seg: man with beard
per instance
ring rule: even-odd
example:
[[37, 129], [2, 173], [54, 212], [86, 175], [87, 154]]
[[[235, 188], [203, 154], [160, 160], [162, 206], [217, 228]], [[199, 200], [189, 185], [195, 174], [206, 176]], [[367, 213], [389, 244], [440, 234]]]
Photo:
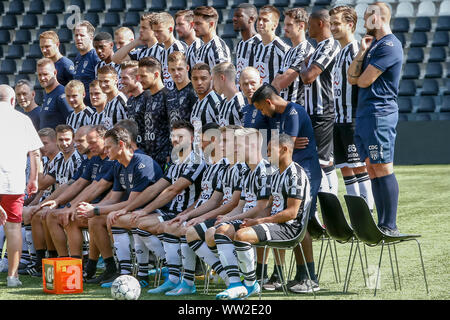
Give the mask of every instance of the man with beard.
[[34, 126], [36, 130], [40, 130], [40, 115], [41, 107], [36, 104], [35, 99], [35, 92], [32, 84], [29, 80], [21, 79], [16, 84], [15, 88], [16, 98], [17, 102], [21, 109], [15, 109], [29, 116], [32, 121]]

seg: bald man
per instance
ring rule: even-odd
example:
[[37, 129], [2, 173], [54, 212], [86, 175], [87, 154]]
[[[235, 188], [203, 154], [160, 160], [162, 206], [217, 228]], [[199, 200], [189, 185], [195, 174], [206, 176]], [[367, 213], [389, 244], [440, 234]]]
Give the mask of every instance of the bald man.
[[15, 102], [15, 93], [13, 89], [6, 85], [0, 85], [0, 151], [0, 173], [0, 217], [0, 225], [4, 225], [5, 234], [7, 241], [8, 261], [9, 265], [8, 271], [7, 282], [7, 287], [16, 287], [22, 285], [18, 277], [18, 270], [22, 247], [22, 238], [21, 227], [25, 185], [25, 174], [27, 154], [29, 155], [31, 166], [29, 180], [26, 190], [29, 195], [36, 193], [38, 184], [37, 180], [40, 166], [40, 149], [43, 145], [30, 119], [26, 116], [14, 110]]
[[356, 115], [355, 142], [361, 161], [365, 161], [371, 182], [373, 195], [378, 214], [378, 225], [382, 231], [389, 235], [398, 235], [399, 233], [396, 223], [399, 189], [397, 180], [394, 173], [393, 164], [396, 133], [396, 127], [398, 120], [398, 108], [397, 99], [403, 56], [403, 51], [401, 43], [392, 33], [390, 26], [391, 13], [389, 8], [384, 2], [377, 2], [368, 6], [364, 16], [367, 33], [361, 41], [360, 50], [349, 67], [347, 74], [350, 84], [359, 86], [357, 111]]

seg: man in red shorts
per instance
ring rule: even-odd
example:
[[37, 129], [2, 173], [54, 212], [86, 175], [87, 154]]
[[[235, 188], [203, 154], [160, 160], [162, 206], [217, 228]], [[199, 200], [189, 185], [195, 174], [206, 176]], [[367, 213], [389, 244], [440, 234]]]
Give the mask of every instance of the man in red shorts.
[[0, 153], [0, 225], [4, 225], [5, 233], [7, 241], [7, 246], [9, 266], [7, 281], [7, 287], [16, 287], [21, 285], [18, 275], [18, 269], [22, 247], [22, 236], [21, 229], [22, 215], [25, 187], [25, 173], [27, 158], [27, 153], [30, 158], [31, 167], [28, 185], [26, 187], [26, 192], [30, 195], [37, 192], [38, 187], [38, 172], [40, 168], [40, 154], [39, 150], [43, 145], [30, 119], [26, 116], [14, 110], [15, 102], [15, 92], [9, 85], [0, 85], [0, 149], [9, 151]]

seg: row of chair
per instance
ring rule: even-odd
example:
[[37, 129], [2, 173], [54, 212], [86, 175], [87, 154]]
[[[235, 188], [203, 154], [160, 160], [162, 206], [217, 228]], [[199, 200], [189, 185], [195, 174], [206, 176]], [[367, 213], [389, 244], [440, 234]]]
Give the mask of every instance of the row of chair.
[[[322, 234], [322, 239], [327, 238], [328, 243], [332, 242], [342, 244], [351, 244], [350, 251], [348, 257], [343, 289], [344, 293], [348, 292], [356, 256], [358, 253], [365, 287], [374, 288], [374, 297], [379, 286], [380, 272], [383, 254], [385, 247], [387, 247], [389, 255], [393, 281], [395, 290], [402, 288], [397, 254], [396, 245], [410, 241], [414, 241], [417, 243], [424, 280], [426, 292], [428, 294], [428, 285], [421, 247], [418, 239], [420, 234], [401, 234], [397, 236], [387, 235], [379, 229], [363, 197], [348, 195], [344, 196], [347, 207], [350, 220], [350, 224], [348, 223], [339, 200], [334, 194], [320, 192], [318, 196], [324, 225], [323, 230], [318, 232]], [[311, 230], [310, 223], [318, 223], [313, 219], [309, 221], [308, 214], [303, 213], [302, 224], [302, 229], [296, 237], [289, 241], [269, 241], [259, 244], [258, 247], [264, 247], [264, 257], [268, 249], [273, 249], [275, 254], [277, 254], [277, 249], [293, 249], [298, 245], [302, 254], [305, 265], [306, 262], [301, 244], [307, 230]], [[379, 256], [375, 279], [366, 278], [365, 270], [369, 268], [366, 250], [366, 247], [376, 247], [381, 245], [381, 250]], [[283, 287], [285, 294], [289, 293], [286, 287], [286, 275], [283, 278]], [[309, 202], [305, 207], [304, 212], [308, 212]], [[361, 245], [364, 250], [365, 259], [363, 259], [362, 254]], [[324, 262], [318, 267], [319, 273]], [[392, 255], [394, 255], [395, 267], [395, 271]], [[285, 270], [279, 270], [285, 274]], [[309, 272], [307, 276], [311, 279]], [[373, 284], [371, 280], [376, 280]], [[392, 246], [393, 254], [391, 252]], [[313, 290], [314, 298], [315, 294]]]
[[[410, 63], [406, 62], [403, 67], [402, 79], [408, 79], [431, 78], [440, 78], [444, 77], [444, 64], [440, 62], [430, 62], [424, 65], [422, 69], [424, 70], [423, 77], [421, 77], [421, 68], [419, 63]], [[447, 63], [447, 78], [450, 74], [449, 63]]]
[[441, 46], [448, 47], [450, 42], [449, 35], [448, 31], [438, 31], [431, 33], [429, 37], [426, 32], [414, 32], [409, 38], [409, 42], [407, 39], [406, 33], [401, 33], [397, 32], [393, 34], [399, 39], [402, 44], [403, 48], [407, 47], [437, 47]]
[[450, 95], [450, 78], [446, 78], [448, 79], [442, 80], [443, 86], [440, 88], [438, 79], [424, 79], [420, 87], [420, 89], [416, 84], [416, 80], [408, 79], [404, 79], [400, 81], [399, 90], [399, 96], [406, 96], [410, 97], [417, 96], [436, 96], [441, 93], [444, 95]]

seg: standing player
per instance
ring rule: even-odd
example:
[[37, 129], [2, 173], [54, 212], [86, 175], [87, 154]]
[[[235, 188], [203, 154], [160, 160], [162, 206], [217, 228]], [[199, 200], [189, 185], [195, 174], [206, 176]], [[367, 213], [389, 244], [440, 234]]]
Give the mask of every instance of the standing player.
[[107, 98], [107, 103], [103, 112], [104, 114], [103, 120], [102, 124], [108, 129], [112, 128], [117, 122], [123, 119], [127, 119], [125, 108], [126, 108], [127, 98], [118, 88], [118, 75], [116, 70], [111, 66], [103, 66], [98, 71], [98, 78], [101, 89], [106, 94]]
[[305, 107], [311, 118], [315, 134], [320, 162], [322, 168], [325, 174], [322, 178], [321, 190], [324, 192], [330, 192], [337, 195], [338, 181], [333, 159], [333, 138], [334, 116], [334, 107], [332, 85], [332, 71], [335, 61], [335, 57], [339, 53], [340, 47], [339, 42], [333, 39], [330, 29], [330, 19], [328, 11], [324, 9], [319, 9], [311, 13], [308, 23], [309, 36], [317, 41], [317, 47], [313, 53], [301, 68], [300, 75], [301, 79], [305, 86]]
[[73, 79], [75, 74], [75, 70], [74, 63], [69, 59], [61, 54], [59, 48], [60, 44], [58, 34], [54, 31], [51, 30], [42, 32], [39, 36], [39, 43], [43, 57], [51, 59], [54, 63], [55, 67], [57, 71], [57, 78], [58, 82], [64, 86], [71, 80]]
[[175, 84], [175, 88], [170, 91], [167, 101], [168, 113], [170, 120], [170, 125], [179, 120], [184, 120], [189, 122], [190, 120], [192, 109], [198, 98], [195, 92], [192, 84], [189, 78], [189, 67], [186, 61], [185, 55], [179, 51], [175, 51], [168, 56], [168, 70]]
[[161, 64], [156, 58], [150, 57], [146, 57], [139, 61], [138, 69], [139, 81], [141, 82], [143, 89], [150, 92], [151, 96], [149, 96], [145, 103], [135, 115], [135, 119], [138, 125], [139, 137], [141, 141], [138, 145], [145, 153], [153, 158], [161, 167], [165, 172], [165, 166], [169, 159], [171, 147], [170, 144], [170, 136], [169, 117], [167, 111], [168, 90], [164, 87], [161, 76]]
[[98, 125], [103, 123], [104, 112], [103, 112], [107, 102], [107, 98], [106, 94], [102, 91], [99, 80], [93, 80], [89, 85], [90, 91], [89, 91], [91, 103], [95, 110], [95, 111], [91, 117], [91, 125]]
[[191, 124], [194, 126], [194, 151], [199, 152], [199, 135], [202, 126], [212, 122], [218, 123], [219, 107], [222, 100], [220, 96], [211, 88], [211, 81], [212, 81], [210, 68], [208, 64], [204, 63], [197, 63], [192, 70], [192, 81], [193, 87], [198, 97], [197, 101], [193, 107], [190, 119]]
[[84, 103], [85, 92], [83, 83], [77, 80], [72, 80], [65, 86], [65, 91], [66, 99], [69, 105], [73, 108], [73, 112], [69, 116], [67, 119], [66, 124], [72, 127], [75, 132], [82, 126], [90, 124], [91, 119], [93, 112], [91, 108], [87, 107]]
[[393, 169], [394, 149], [398, 116], [397, 96], [403, 56], [402, 45], [392, 33], [390, 27], [391, 12], [388, 6], [382, 2], [376, 2], [367, 8], [364, 17], [367, 34], [362, 40], [360, 50], [347, 71], [349, 82], [353, 85], [358, 85], [359, 89], [358, 96], [358, 106], [356, 115], [355, 142], [360, 158], [365, 161], [371, 181], [373, 194], [378, 216], [378, 225], [385, 233], [394, 235], [399, 234], [396, 223], [399, 190], [397, 180]]
[[261, 36], [255, 31], [255, 23], [258, 17], [258, 13], [256, 8], [254, 5], [246, 3], [240, 3], [234, 12], [233, 19], [233, 27], [235, 32], [240, 32], [242, 38], [239, 42], [236, 48], [236, 80], [239, 82], [241, 72], [248, 66], [253, 66], [255, 47], [257, 47], [261, 41]]
[[291, 101], [304, 106], [304, 89], [299, 77], [301, 64], [305, 59], [313, 53], [314, 47], [307, 41], [305, 36], [308, 20], [308, 13], [302, 8], [294, 8], [286, 10], [285, 14], [284, 27], [285, 34], [291, 41], [293, 45], [286, 54], [283, 60], [279, 73], [271, 83], [280, 93], [281, 97], [288, 101]]
[[225, 96], [225, 99], [220, 103], [219, 110], [218, 123], [220, 126], [235, 125], [242, 125], [243, 120], [242, 109], [247, 103], [247, 102], [243, 94], [238, 89], [236, 85], [236, 68], [231, 62], [224, 62], [214, 66], [212, 70], [213, 85], [216, 93]]
[[179, 38], [183, 40], [187, 45], [188, 47], [185, 54], [186, 62], [189, 67], [189, 75], [191, 75], [192, 68], [196, 64], [197, 60], [197, 55], [200, 48], [203, 44], [203, 41], [197, 37], [194, 28], [194, 14], [192, 10], [179, 10], [175, 15], [175, 29], [177, 33]]
[[118, 74], [119, 78], [119, 84], [120, 82], [120, 70], [121, 72], [120, 64], [116, 64], [112, 61], [112, 57], [114, 53], [114, 43], [111, 34], [104, 32], [100, 32], [94, 37], [93, 41], [93, 45], [98, 57], [99, 57], [100, 61], [95, 67], [95, 78], [99, 77], [98, 76], [98, 69], [104, 66], [108, 65], [114, 67]]
[[335, 164], [337, 168], [340, 168], [344, 181], [347, 194], [354, 195], [359, 195], [365, 198], [370, 209], [373, 210], [373, 199], [371, 185], [365, 164], [361, 161], [354, 142], [355, 121], [354, 121], [357, 107], [358, 89], [358, 85], [351, 85], [347, 80], [347, 71], [349, 67], [359, 50], [359, 45], [353, 36], [356, 28], [357, 14], [353, 8], [346, 6], [339, 6], [330, 10], [331, 31], [333, 35], [334, 39], [338, 40], [342, 48], [336, 58], [336, 62], [333, 69], [333, 81], [334, 107], [336, 115], [334, 129], [334, 138], [333, 136]]
[[43, 128], [48, 127], [54, 129], [57, 125], [66, 123], [66, 119], [72, 111], [65, 98], [64, 88], [65, 87], [58, 83], [56, 76], [57, 72], [52, 61], [46, 58], [43, 58], [37, 61], [37, 73], [39, 82], [41, 86], [45, 91], [40, 116], [40, 127]]
[[133, 31], [130, 28], [126, 27], [120, 27], [114, 31], [114, 43], [116, 47], [116, 51], [120, 49], [124, 46], [130, 43], [135, 39]]
[[202, 62], [208, 64], [210, 68], [222, 62], [231, 62], [231, 54], [229, 49], [224, 40], [217, 36], [216, 31], [218, 20], [218, 13], [213, 7], [205, 6], [201, 6], [194, 9], [194, 29], [197, 37], [202, 38], [203, 44], [199, 50], [197, 56], [196, 64]]
[[74, 79], [79, 80], [84, 84], [86, 93], [85, 100], [85, 105], [90, 106], [89, 85], [91, 81], [95, 79], [95, 67], [100, 61], [100, 60], [93, 46], [93, 41], [95, 30], [94, 26], [88, 21], [84, 20], [75, 25], [74, 33], [75, 46], [79, 52], [75, 59], [75, 72]]
[[135, 60], [139, 61], [143, 58], [151, 56], [161, 61], [161, 57], [163, 53], [164, 48], [158, 43], [156, 38], [151, 28], [151, 21], [155, 13], [146, 13], [141, 16], [140, 20], [139, 33], [139, 38], [136, 39], [117, 50], [114, 54], [112, 60], [114, 63], [119, 64], [126, 60]]
[[162, 74], [164, 86], [171, 91], [174, 87], [174, 84], [169, 72], [168, 71], [168, 56], [173, 52], [177, 51], [185, 53], [187, 48], [186, 44], [178, 40], [176, 40], [173, 33], [175, 24], [173, 17], [169, 13], [165, 12], [161, 12], [155, 14], [150, 22], [152, 30], [157, 40], [160, 45], [164, 46], [164, 50], [162, 55], [160, 61], [162, 68]]
[[36, 130], [40, 130], [40, 117], [41, 107], [36, 104], [35, 99], [35, 92], [32, 85], [30, 81], [25, 79], [21, 79], [16, 83], [15, 90], [16, 98], [17, 102], [20, 107], [22, 112], [29, 116]]
[[278, 9], [271, 5], [265, 5], [260, 9], [257, 24], [257, 29], [262, 40], [255, 49], [253, 65], [260, 73], [260, 75], [264, 83], [271, 83], [279, 71], [282, 65], [282, 61], [290, 47], [285, 43], [275, 34], [280, 18], [280, 13]]
[[122, 92], [128, 97], [126, 111], [128, 119], [135, 120], [135, 115], [141, 107], [145, 106], [146, 100], [148, 95], [148, 91], [144, 91], [142, 84], [138, 80], [138, 61], [132, 60], [122, 62], [121, 66], [122, 88]]

